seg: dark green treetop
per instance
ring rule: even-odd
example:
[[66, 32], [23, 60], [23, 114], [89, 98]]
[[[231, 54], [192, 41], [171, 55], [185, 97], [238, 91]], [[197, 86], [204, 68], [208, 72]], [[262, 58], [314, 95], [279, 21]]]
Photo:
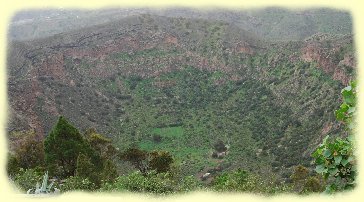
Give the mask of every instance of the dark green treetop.
[[83, 138], [77, 128], [72, 125], [62, 116], [60, 116], [57, 123], [53, 128], [49, 135], [45, 139], [44, 143], [45, 151], [45, 158], [47, 165], [50, 165], [54, 167], [60, 168], [58, 174], [64, 177], [72, 176], [75, 174], [77, 157], [78, 157], [80, 153], [89, 154], [87, 153], [92, 153], [92, 149]]

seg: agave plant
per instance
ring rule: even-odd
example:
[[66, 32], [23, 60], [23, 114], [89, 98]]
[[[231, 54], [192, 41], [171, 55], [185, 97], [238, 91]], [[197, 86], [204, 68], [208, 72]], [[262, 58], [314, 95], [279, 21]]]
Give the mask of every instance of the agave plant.
[[[51, 182], [47, 187], [48, 181], [48, 170], [44, 175], [43, 177], [43, 181], [41, 185], [37, 182], [35, 190], [34, 189], [29, 189], [27, 192], [27, 194], [47, 194], [51, 193], [51, 189], [54, 183], [55, 182]], [[59, 191], [56, 187], [55, 190], [53, 193], [59, 193]], [[32, 191], [34, 190], [34, 192]]]

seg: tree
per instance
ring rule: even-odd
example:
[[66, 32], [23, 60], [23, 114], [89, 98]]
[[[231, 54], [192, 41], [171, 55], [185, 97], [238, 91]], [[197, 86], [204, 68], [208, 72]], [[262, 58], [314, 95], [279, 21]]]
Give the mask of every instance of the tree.
[[150, 169], [154, 170], [158, 173], [166, 172], [170, 170], [170, 167], [173, 162], [173, 160], [172, 156], [169, 152], [165, 151], [158, 151], [160, 152], [155, 151], [155, 152], [150, 153], [151, 157], [149, 164]]
[[148, 170], [148, 152], [141, 150], [137, 148], [129, 148], [120, 155], [120, 157], [121, 159], [129, 162], [135, 167], [145, 176]]
[[45, 160], [51, 171], [56, 172], [55, 168], [60, 167], [60, 173], [56, 173], [63, 177], [74, 176], [76, 169], [76, 163], [79, 153], [88, 154], [92, 154], [93, 152], [91, 148], [83, 138], [77, 129], [68, 122], [65, 118], [61, 116], [58, 120], [57, 124], [53, 128], [49, 135], [45, 139], [44, 143], [45, 151]]
[[17, 145], [14, 145], [14, 154], [17, 159], [18, 159], [19, 165], [21, 167], [25, 169], [38, 167], [42, 167], [44, 164], [44, 148], [43, 141], [37, 140], [36, 134], [34, 130], [30, 130], [28, 131], [13, 132], [10, 136], [15, 137], [16, 135], [17, 140], [15, 141]]
[[118, 152], [116, 148], [112, 145], [111, 140], [98, 133], [97, 133], [95, 129], [91, 128], [92, 129], [88, 129], [85, 133], [85, 136], [87, 141], [91, 146], [97, 153], [100, 156], [105, 159], [113, 159], [116, 155]]
[[148, 171], [154, 170], [158, 173], [166, 172], [170, 170], [170, 167], [173, 162], [173, 159], [169, 152], [165, 151], [154, 151], [149, 153], [149, 152], [141, 150], [137, 148], [130, 148], [121, 154], [121, 159], [127, 161], [128, 161], [134, 165], [143, 175], [146, 175]]
[[227, 147], [225, 145], [222, 140], [218, 140], [214, 145], [215, 150], [220, 153], [222, 152], [226, 152], [227, 151]]

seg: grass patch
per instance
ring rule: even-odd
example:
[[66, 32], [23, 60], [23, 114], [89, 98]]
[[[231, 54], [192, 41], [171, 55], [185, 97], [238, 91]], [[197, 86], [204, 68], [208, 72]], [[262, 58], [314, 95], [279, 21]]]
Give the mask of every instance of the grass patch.
[[178, 126], [180, 127], [173, 127], [157, 128], [153, 129], [152, 133], [155, 134], [161, 135], [163, 137], [182, 137], [183, 135], [183, 131], [182, 127]]

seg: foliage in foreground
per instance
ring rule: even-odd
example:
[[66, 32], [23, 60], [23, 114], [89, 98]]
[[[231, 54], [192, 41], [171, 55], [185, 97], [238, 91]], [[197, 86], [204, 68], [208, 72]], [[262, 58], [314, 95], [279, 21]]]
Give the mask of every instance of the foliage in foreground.
[[349, 86], [345, 87], [341, 92], [343, 97], [343, 103], [338, 110], [335, 111], [337, 120], [342, 121], [347, 127], [348, 135], [343, 139], [340, 137], [330, 141], [327, 136], [312, 155], [315, 159], [316, 167], [316, 172], [322, 175], [328, 181], [327, 186], [325, 191], [328, 193], [333, 193], [338, 191], [349, 190], [353, 189], [356, 184], [355, 178], [357, 173], [355, 156], [354, 153], [355, 146], [353, 140], [353, 136], [356, 123], [354, 121], [356, 109], [356, 99], [357, 91], [355, 82], [351, 82]]
[[125, 191], [134, 192], [149, 193], [166, 195], [164, 194], [180, 193], [197, 190], [197, 189], [201, 188], [201, 185], [194, 176], [187, 176], [181, 179], [177, 179], [173, 178], [169, 172], [162, 173], [158, 173], [155, 171], [150, 172], [145, 175], [139, 171], [132, 173], [128, 175], [123, 175], [118, 177], [114, 183], [107, 183], [100, 189], [103, 191], [108, 191], [115, 192], [113, 191], [121, 192]]
[[21, 191], [26, 192], [30, 189], [34, 188], [34, 187], [42, 178], [42, 174], [38, 171], [34, 169], [26, 169], [26, 170], [21, 168], [19, 171], [13, 178], [15, 184]]
[[96, 189], [96, 185], [93, 183], [87, 178], [82, 178], [78, 176], [72, 176], [68, 178], [62, 183], [62, 184], [60, 188], [61, 190], [61, 192], [76, 191], [93, 191]]
[[315, 192], [322, 192], [324, 188], [324, 183], [321, 176], [310, 176], [310, 170], [302, 165], [299, 165], [294, 168], [293, 174], [290, 177], [293, 182], [293, 185], [294, 191], [300, 193], [305, 194]]
[[214, 180], [211, 188], [215, 191], [224, 192], [228, 191], [231, 192], [247, 192], [259, 194], [272, 194], [292, 191], [292, 187], [282, 184], [283, 183], [266, 182], [257, 176], [248, 172], [244, 170], [238, 169], [239, 170], [224, 173], [216, 177]]

